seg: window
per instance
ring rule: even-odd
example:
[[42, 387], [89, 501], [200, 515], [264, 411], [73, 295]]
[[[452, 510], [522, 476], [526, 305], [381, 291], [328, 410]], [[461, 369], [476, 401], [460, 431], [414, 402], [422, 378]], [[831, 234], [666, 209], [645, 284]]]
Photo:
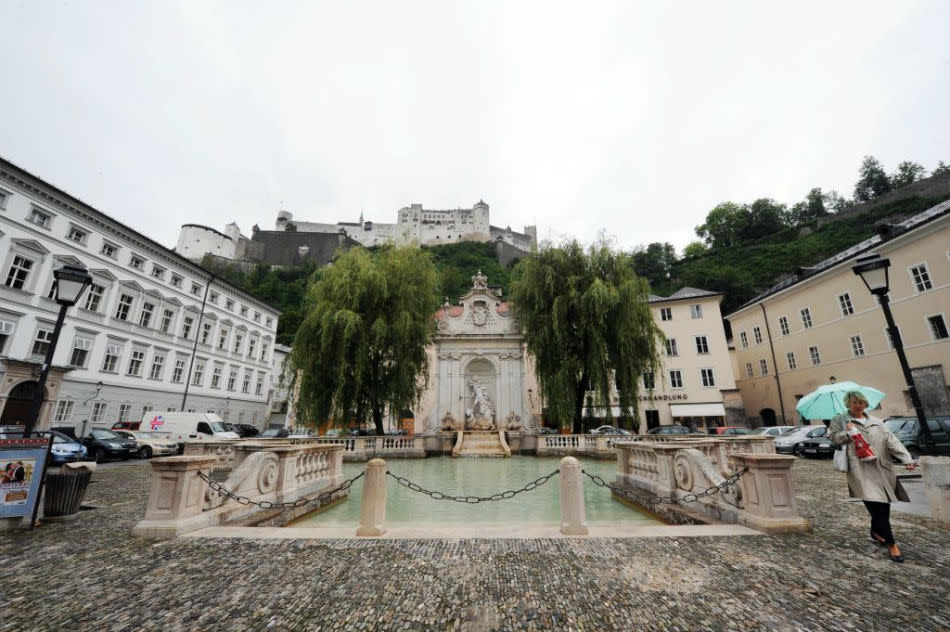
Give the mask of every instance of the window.
[[160, 280], [164, 279], [164, 277], [166, 270], [158, 265], [152, 264], [151, 275], [152, 277]]
[[680, 370], [670, 370], [669, 375], [671, 388], [682, 388], [683, 384], [681, 372]]
[[743, 332], [740, 332], [740, 339], [741, 347], [743, 348], [747, 348], [748, 346], [748, 339], [747, 334], [745, 331], [741, 331]]
[[141, 371], [145, 356], [145, 351], [140, 349], [133, 349], [127, 369], [127, 375], [138, 377], [141, 375]]
[[820, 365], [821, 361], [819, 349], [817, 346], [810, 346], [809, 349], [810, 358], [813, 365]]
[[209, 301], [213, 304], [217, 304], [217, 303], [219, 299], [219, 293], [214, 291], [211, 291], [209, 295]]
[[181, 383], [183, 380], [183, 375], [185, 367], [185, 360], [181, 359], [176, 359], [171, 380], [174, 383]]
[[269, 349], [269, 345], [266, 341], [262, 343], [262, 346], [260, 359], [261, 361], [265, 361], [267, 360], [267, 356]]
[[254, 337], [250, 337], [248, 343], [248, 351], [247, 353], [248, 357], [255, 357], [256, 351], [256, 347], [258, 339]]
[[227, 391], [235, 391], [235, 384], [237, 376], [237, 369], [231, 369], [229, 373], [227, 384]]
[[197, 296], [201, 294], [202, 286], [198, 284], [194, 283], [192, 283], [191, 288], [191, 293], [196, 296]]
[[34, 262], [19, 255], [15, 255], [6, 279], [5, 285], [14, 289], [23, 290], [25, 286]]
[[645, 372], [642, 375], [643, 384], [645, 389], [649, 390], [653, 390], [655, 387], [655, 383], [654, 374]]
[[7, 191], [0, 190], [0, 209], [6, 208], [6, 202], [10, 195]]
[[52, 216], [34, 207], [27, 218], [27, 221], [42, 228], [49, 228], [52, 221]]
[[273, 320], [271, 317], [267, 317], [265, 321], [265, 323], [268, 328], [272, 326], [273, 322]]
[[850, 341], [853, 357], [859, 357], [864, 355], [864, 349], [862, 341], [860, 335], [850, 336]]
[[225, 303], [226, 309], [233, 311], [234, 309], [235, 302], [233, 299], [227, 298]]
[[38, 329], [31, 353], [34, 355], [45, 357], [49, 349], [53, 334], [52, 330]]
[[838, 299], [841, 310], [843, 316], [847, 316], [853, 314], [854, 310], [851, 298], [849, 293], [845, 293], [838, 296]]
[[55, 277], [51, 282], [50, 287], [47, 294], [47, 298], [50, 300], [55, 300], [57, 293], [57, 283]]
[[75, 402], [71, 400], [62, 400], [57, 403], [54, 419], [57, 422], [67, 422], [73, 411]]
[[756, 326], [753, 329], [753, 337], [756, 344], [762, 344], [762, 338], [761, 331], [760, 327]]
[[94, 402], [93, 405], [90, 420], [93, 423], [98, 423], [102, 422], [105, 417], [107, 410], [108, 406], [106, 402]]
[[240, 353], [243, 343], [243, 335], [240, 333], [236, 333], [234, 343], [233, 349], [233, 353], [237, 354]]
[[676, 340], [672, 338], [671, 339], [667, 339], [665, 344], [666, 350], [666, 355], [670, 357], [676, 356], [678, 355], [677, 350]]
[[198, 361], [194, 367], [194, 372], [192, 378], [192, 385], [197, 386], [201, 386], [203, 383], [203, 379], [205, 368], [205, 361]]
[[249, 393], [250, 382], [251, 378], [251, 372], [249, 369], [245, 369], [242, 385], [242, 393]]
[[787, 352], [786, 357], [788, 368], [789, 370], [793, 370], [797, 369], [797, 363], [796, 358], [794, 352]]
[[696, 319], [702, 318], [702, 309], [700, 304], [695, 304], [690, 306], [691, 318]]
[[9, 338], [11, 338], [15, 330], [15, 323], [8, 321], [0, 321], [0, 353], [4, 352], [6, 343]]
[[88, 338], [76, 337], [69, 361], [69, 366], [84, 368], [93, 342]]
[[701, 369], [701, 375], [702, 383], [704, 387], [715, 387], [715, 383], [713, 371], [712, 369]]
[[760, 371], [761, 375], [766, 376], [764, 375], [768, 375], [768, 365], [766, 360], [764, 359], [760, 359], [759, 363]]
[[84, 244], [88, 235], [88, 233], [74, 226], [70, 226], [67, 235], [67, 239], [76, 243]]
[[707, 338], [706, 336], [695, 336], [695, 342], [698, 355], [699, 354], [708, 354], [709, 352]]
[[221, 366], [215, 366], [212, 371], [211, 384], [211, 388], [216, 389], [220, 388], [220, 382], [223, 370]]
[[213, 332], [213, 324], [207, 322], [202, 324], [201, 344], [210, 344], [211, 337]]
[[931, 336], [935, 340], [945, 339], [950, 337], [943, 315], [936, 315], [934, 316], [930, 316], [927, 320], [930, 327]]
[[168, 334], [170, 331], [171, 325], [174, 318], [174, 311], [170, 309], [165, 309], [162, 318], [160, 328], [160, 332]]
[[[890, 329], [886, 327], [884, 330], [888, 345], [889, 349], [895, 349], [895, 340]], [[900, 333], [899, 328], [895, 328], [897, 329], [896, 333], [898, 338], [902, 340]]]
[[241, 316], [246, 317], [248, 313], [248, 307], [243, 305], [241, 305], [240, 310], [240, 314]]
[[661, 321], [672, 321], [672, 312], [670, 307], [665, 307], [660, 309]]
[[787, 317], [783, 316], [779, 318], [779, 323], [781, 334], [785, 336], [789, 335], [790, 329]]
[[801, 319], [802, 321], [803, 327], [807, 329], [812, 327], [812, 320], [809, 307], [805, 307], [800, 310]]
[[258, 373], [256, 385], [255, 390], [255, 394], [259, 396], [263, 394], [264, 378], [264, 373]]
[[161, 380], [163, 375], [165, 359], [166, 359], [164, 355], [156, 354], [153, 358], [148, 377], [153, 380]]
[[145, 302], [147, 303], [143, 303], [139, 321], [139, 325], [143, 327], [148, 327], [151, 321], [152, 317], [154, 313], [155, 305], [152, 303]]
[[106, 349], [101, 370], [105, 372], [115, 373], [121, 351], [120, 345], [114, 344], [109, 344]]
[[253, 315], [253, 321], [259, 323], [261, 320], [261, 313], [256, 311], [255, 311]]
[[109, 242], [104, 242], [100, 250], [100, 254], [113, 259], [117, 259], [118, 250], [118, 246]]
[[194, 322], [194, 318], [190, 316], [185, 316], [183, 320], [180, 337], [185, 339], [189, 339], [191, 334]]
[[103, 286], [95, 284], [91, 284], [87, 291], [84, 307], [84, 309], [93, 312], [99, 312], [104, 294], [105, 290]]
[[141, 409], [141, 412], [140, 419], [144, 419], [145, 415], [154, 410], [154, 407], [151, 405], [143, 405]]
[[918, 292], [923, 292], [929, 290], [933, 287], [926, 264], [923, 263], [913, 267], [910, 270], [914, 283]]
[[223, 328], [219, 331], [219, 338], [217, 347], [219, 350], [223, 350], [226, 348], [229, 331]]
[[753, 378], [754, 376], [753, 366], [752, 363], [746, 363], [746, 369], [747, 377], [749, 378]]
[[134, 299], [131, 295], [125, 294], [121, 294], [115, 315], [116, 319], [124, 321], [128, 320], [131, 309]]
[[141, 271], [144, 267], [144, 259], [133, 254], [130, 258], [129, 266], [133, 269]]
[[171, 283], [175, 288], [181, 288], [183, 283], [183, 277], [174, 273], [171, 278]]
[[116, 422], [125, 421], [130, 421], [132, 405], [129, 403], [124, 403], [119, 405], [116, 418]]

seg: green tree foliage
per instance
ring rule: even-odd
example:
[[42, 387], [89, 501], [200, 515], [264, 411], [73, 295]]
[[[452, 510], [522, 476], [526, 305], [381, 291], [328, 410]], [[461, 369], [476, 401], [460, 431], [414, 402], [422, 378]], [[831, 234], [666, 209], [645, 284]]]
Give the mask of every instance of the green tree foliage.
[[695, 228], [697, 235], [705, 240], [707, 244], [714, 248], [728, 247], [738, 243], [746, 229], [749, 219], [748, 212], [744, 207], [732, 202], [723, 202], [710, 211], [707, 215], [705, 223]]
[[495, 252], [495, 245], [491, 243], [469, 242], [458, 243], [425, 248], [430, 254], [438, 272], [440, 298], [447, 297], [452, 304], [472, 288], [471, 276], [480, 269], [488, 278], [491, 286], [501, 286], [506, 292], [510, 282], [511, 269], [498, 264]]
[[668, 284], [673, 266], [677, 259], [675, 249], [670, 243], [653, 242], [644, 248], [639, 246], [632, 254], [634, 269], [637, 275], [647, 280], [652, 288], [659, 288]]
[[865, 156], [859, 171], [859, 179], [855, 185], [854, 194], [855, 201], [862, 202], [869, 201], [889, 192], [892, 188], [890, 179], [887, 176], [880, 162], [872, 156]]
[[795, 204], [789, 211], [787, 215], [787, 224], [794, 226], [800, 226], [811, 223], [821, 217], [828, 215], [828, 211], [825, 205], [826, 197], [820, 188], [813, 188], [807, 195], [804, 201]]
[[787, 213], [786, 205], [777, 202], [771, 198], [760, 198], [743, 208], [746, 213], [747, 220], [744, 228], [739, 235], [743, 239], [754, 239], [772, 234], [784, 228], [785, 217]]
[[526, 345], [535, 358], [537, 373], [549, 418], [562, 427], [573, 421], [574, 432], [580, 432], [586, 393], [593, 390], [593, 406], [605, 409], [610, 419], [611, 383], [616, 385], [621, 411], [621, 424], [628, 425], [638, 414], [638, 380], [644, 372], [655, 373], [661, 366], [657, 351], [662, 335], [653, 319], [647, 302], [648, 285], [635, 275], [632, 257], [628, 254], [614, 251], [603, 241], [584, 249], [576, 240], [558, 246], [543, 243], [538, 251], [517, 266], [512, 284], [511, 296], [516, 316], [522, 324]]
[[707, 253], [709, 249], [707, 245], [701, 241], [693, 241], [686, 245], [683, 250], [683, 257], [688, 258], [701, 256]]
[[950, 173], [950, 166], [946, 165], [943, 161], [939, 161], [937, 166], [932, 172], [931, 176], [938, 176]]
[[309, 288], [303, 318], [294, 341], [291, 360], [299, 381], [298, 409], [302, 419], [318, 421], [329, 420], [364, 422], [371, 418], [378, 434], [383, 434], [383, 419], [387, 411], [401, 411], [416, 406], [428, 380], [426, 348], [434, 332], [433, 314], [436, 308], [437, 275], [428, 253], [413, 247], [384, 247], [373, 253], [357, 248], [340, 255]]
[[890, 176], [891, 189], [898, 189], [923, 179], [926, 177], [926, 169], [921, 165], [912, 161], [905, 161], [898, 164], [896, 172]]

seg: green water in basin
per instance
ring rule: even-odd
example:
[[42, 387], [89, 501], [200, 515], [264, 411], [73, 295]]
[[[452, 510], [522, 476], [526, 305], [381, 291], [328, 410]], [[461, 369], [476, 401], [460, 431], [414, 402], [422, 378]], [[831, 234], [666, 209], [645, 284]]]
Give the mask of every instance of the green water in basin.
[[[520, 493], [509, 499], [468, 504], [445, 500], [436, 500], [402, 486], [391, 477], [387, 477], [386, 524], [422, 523], [447, 525], [516, 523], [523, 524], [558, 524], [560, 520], [559, 474], [537, 489]], [[513, 456], [509, 458], [454, 458], [445, 456], [420, 459], [394, 459], [387, 461], [387, 470], [427, 489], [457, 496], [487, 496], [524, 487], [528, 483], [559, 468], [560, 457]], [[584, 488], [587, 524], [622, 522], [637, 525], [658, 525], [663, 523], [647, 513], [635, 510], [613, 499], [609, 490], [595, 486], [585, 475]], [[335, 506], [299, 519], [288, 527], [356, 526], [359, 522], [361, 496], [364, 478], [351, 487], [349, 497]], [[617, 469], [616, 460], [579, 459], [583, 469], [613, 484]], [[344, 463], [344, 477], [348, 479], [365, 469], [365, 463]]]

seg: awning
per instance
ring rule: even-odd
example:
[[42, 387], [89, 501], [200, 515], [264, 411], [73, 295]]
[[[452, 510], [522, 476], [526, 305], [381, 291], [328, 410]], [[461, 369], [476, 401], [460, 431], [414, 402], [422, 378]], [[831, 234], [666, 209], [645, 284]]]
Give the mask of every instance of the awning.
[[671, 413], [673, 417], [704, 417], [725, 416], [725, 410], [722, 403], [704, 403], [700, 404], [670, 404]]

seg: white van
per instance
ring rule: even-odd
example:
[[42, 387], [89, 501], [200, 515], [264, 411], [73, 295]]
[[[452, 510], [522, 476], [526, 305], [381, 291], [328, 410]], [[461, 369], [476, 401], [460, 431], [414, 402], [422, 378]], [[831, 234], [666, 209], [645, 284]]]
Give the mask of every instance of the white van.
[[153, 432], [177, 441], [181, 451], [188, 440], [228, 439], [236, 439], [240, 438], [238, 434], [229, 430], [227, 426], [218, 415], [212, 413], [151, 411], [144, 415], [139, 430]]

